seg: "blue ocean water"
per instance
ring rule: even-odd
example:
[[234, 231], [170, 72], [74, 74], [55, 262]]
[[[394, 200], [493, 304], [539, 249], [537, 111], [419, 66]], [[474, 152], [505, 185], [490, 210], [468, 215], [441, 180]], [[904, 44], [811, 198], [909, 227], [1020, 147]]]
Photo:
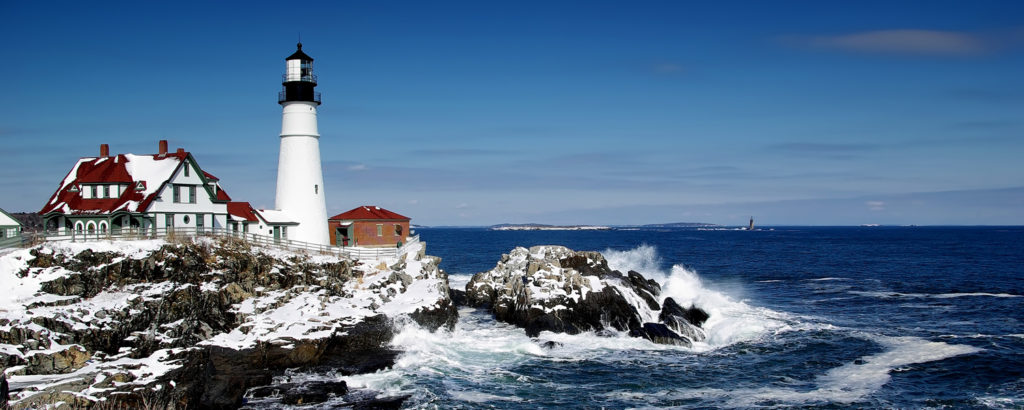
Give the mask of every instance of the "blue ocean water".
[[[411, 394], [407, 408], [540, 408], [739, 407], [1024, 408], [1024, 227], [793, 227], [767, 230], [646, 229], [601, 231], [493, 231], [485, 229], [418, 229], [430, 255], [439, 256], [454, 285], [464, 284], [473, 273], [488, 270], [513, 247], [552, 244], [603, 252], [614, 269], [633, 269], [662, 282], [665, 293], [703, 308], [713, 315], [705, 325], [709, 339], [691, 349], [664, 346], [633, 338], [543, 333], [537, 341], [526, 337], [521, 329], [493, 321], [485, 312], [464, 308], [455, 332], [428, 333], [411, 325], [399, 333], [393, 344], [405, 351], [391, 370], [345, 378], [351, 386], [372, 388], [391, 394]], [[562, 346], [543, 350], [538, 341], [558, 340]]]

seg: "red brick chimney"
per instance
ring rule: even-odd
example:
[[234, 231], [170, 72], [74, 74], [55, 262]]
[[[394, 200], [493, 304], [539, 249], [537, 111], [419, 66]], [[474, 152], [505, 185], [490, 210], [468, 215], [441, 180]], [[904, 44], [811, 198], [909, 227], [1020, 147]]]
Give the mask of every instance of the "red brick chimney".
[[178, 148], [176, 152], [178, 154], [184, 154], [185, 152], [183, 148]]
[[158, 155], [166, 155], [168, 150], [168, 144], [167, 140], [160, 140], [159, 143], [159, 150]]
[[101, 144], [100, 147], [100, 156], [101, 158], [105, 158], [109, 156], [109, 145], [107, 144]]

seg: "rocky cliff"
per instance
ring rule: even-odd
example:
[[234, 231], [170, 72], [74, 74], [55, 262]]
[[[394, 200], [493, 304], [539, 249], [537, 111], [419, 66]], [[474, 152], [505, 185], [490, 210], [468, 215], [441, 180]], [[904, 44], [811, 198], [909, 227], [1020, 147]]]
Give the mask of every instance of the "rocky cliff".
[[[11, 381], [13, 408], [31, 408], [62, 403], [74, 408], [88, 407], [229, 408], [241, 406], [246, 390], [250, 397], [259, 397], [259, 388], [287, 368], [328, 366], [342, 375], [367, 372], [390, 366], [398, 353], [389, 349], [393, 320], [411, 320], [431, 329], [453, 327], [458, 315], [449, 295], [446, 275], [438, 267], [439, 259], [424, 255], [421, 248], [402, 257], [375, 261], [351, 261], [332, 256], [300, 254], [252, 246], [237, 240], [198, 238], [169, 242], [159, 241], [52, 243], [0, 255], [0, 366]], [[317, 394], [349, 394], [342, 381]], [[319, 399], [300, 395], [299, 402]]]
[[472, 306], [489, 308], [498, 320], [523, 327], [528, 335], [535, 337], [542, 331], [560, 332], [574, 334], [587, 331], [618, 330], [659, 343], [691, 346], [693, 341], [702, 341], [706, 336], [700, 326], [708, 319], [708, 314], [697, 306], [682, 307], [671, 298], [662, 299], [660, 285], [636, 272], [623, 273], [610, 269], [604, 257], [599, 252], [576, 252], [561, 246], [539, 246], [528, 249], [519, 247], [504, 255], [493, 270], [476, 274], [466, 286], [467, 303]]

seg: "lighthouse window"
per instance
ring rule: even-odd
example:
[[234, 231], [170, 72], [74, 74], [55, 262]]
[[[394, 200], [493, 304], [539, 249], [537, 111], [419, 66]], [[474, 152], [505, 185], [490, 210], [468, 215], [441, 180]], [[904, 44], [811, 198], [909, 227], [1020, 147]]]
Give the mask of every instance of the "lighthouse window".
[[311, 79], [312, 71], [312, 62], [306, 61], [302, 61], [300, 68], [300, 75], [302, 80], [307, 80]]
[[318, 194], [318, 185], [317, 183], [314, 187], [315, 194]]

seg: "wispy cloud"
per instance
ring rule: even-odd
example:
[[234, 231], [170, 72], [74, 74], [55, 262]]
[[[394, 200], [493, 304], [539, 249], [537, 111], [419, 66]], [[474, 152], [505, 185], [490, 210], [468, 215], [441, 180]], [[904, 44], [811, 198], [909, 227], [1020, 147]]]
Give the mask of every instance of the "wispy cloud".
[[885, 205], [886, 205], [884, 201], [868, 201], [864, 203], [867, 205], [869, 210], [874, 211], [880, 211], [885, 210]]
[[1024, 102], [1024, 90], [1010, 88], [997, 90], [993, 89], [986, 89], [968, 88], [966, 89], [956, 89], [949, 92], [950, 96], [954, 99], [997, 104], [1019, 103]]
[[874, 144], [840, 143], [822, 143], [800, 142], [785, 143], [773, 144], [766, 147], [769, 151], [780, 152], [786, 154], [802, 156], [827, 157], [833, 159], [849, 159], [854, 158], [860, 155], [879, 150], [882, 146]]
[[346, 168], [350, 171], [364, 171], [368, 169], [368, 167], [364, 164], [354, 164], [356, 165], [351, 165]]
[[513, 154], [513, 151], [506, 150], [484, 149], [471, 149], [465, 148], [463, 149], [423, 149], [411, 151], [411, 154], [415, 155], [419, 155], [439, 157], [463, 157], [486, 156], [492, 156]]
[[684, 67], [680, 64], [668, 62], [664, 62], [653, 65], [653, 71], [657, 73], [668, 74], [673, 74], [680, 73], [684, 72]]
[[819, 36], [793, 36], [785, 38], [790, 43], [817, 48], [856, 52], [940, 56], [966, 56], [982, 54], [992, 51], [994, 46], [983, 36], [966, 32], [914, 29], [894, 29], [859, 32], [839, 35]]

